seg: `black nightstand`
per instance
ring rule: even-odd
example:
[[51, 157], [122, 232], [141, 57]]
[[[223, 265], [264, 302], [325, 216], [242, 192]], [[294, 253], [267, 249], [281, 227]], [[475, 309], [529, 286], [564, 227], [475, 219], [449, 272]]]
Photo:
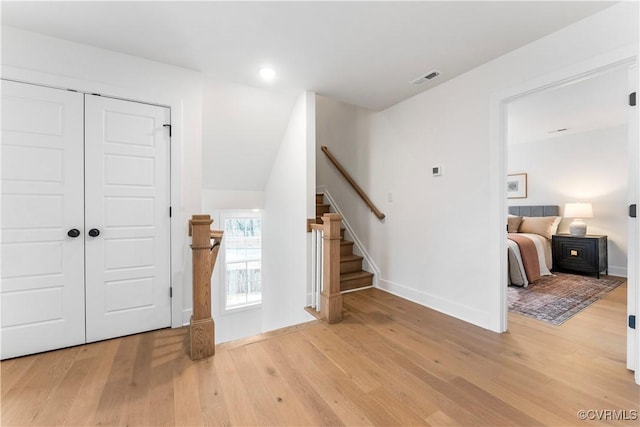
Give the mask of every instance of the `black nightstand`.
[[554, 270], [561, 271], [595, 274], [599, 277], [601, 272], [608, 273], [607, 244], [607, 236], [601, 235], [588, 235], [581, 237], [572, 236], [568, 234], [552, 235], [553, 267]]

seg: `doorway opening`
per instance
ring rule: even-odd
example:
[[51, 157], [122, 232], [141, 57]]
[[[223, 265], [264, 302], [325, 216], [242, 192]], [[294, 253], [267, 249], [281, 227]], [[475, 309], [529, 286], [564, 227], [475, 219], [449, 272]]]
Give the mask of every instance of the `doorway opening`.
[[[508, 210], [507, 195], [507, 173], [528, 171], [508, 169], [509, 139], [509, 111], [511, 107], [516, 108], [519, 102], [526, 102], [528, 98], [549, 96], [555, 91], [570, 90], [582, 84], [589, 84], [614, 73], [625, 76], [626, 90], [619, 98], [619, 102], [627, 109], [628, 130], [618, 129], [618, 135], [625, 139], [628, 150], [624, 168], [628, 173], [628, 179], [617, 188], [618, 196], [623, 192], [622, 201], [617, 203], [615, 208], [624, 215], [622, 231], [616, 231], [617, 236], [621, 236], [612, 248], [614, 264], [608, 264], [615, 267], [611, 273], [619, 275], [627, 274], [627, 313], [635, 313], [638, 304], [637, 297], [637, 263], [637, 225], [635, 221], [626, 219], [627, 204], [636, 203], [638, 192], [638, 148], [629, 142], [637, 138], [638, 127], [637, 118], [630, 110], [628, 100], [629, 93], [636, 89], [635, 55], [631, 52], [626, 55], [622, 53], [615, 61], [610, 57], [603, 57], [592, 60], [544, 77], [497, 95], [493, 99], [493, 131], [498, 144], [493, 146], [497, 149], [496, 156], [502, 175], [496, 178], [502, 189], [499, 198], [496, 202], [498, 206], [501, 230], [504, 230]], [[506, 243], [504, 248], [500, 248], [500, 305], [499, 331], [506, 331], [508, 326], [508, 308], [507, 288], [508, 280]], [[539, 200], [540, 195], [549, 190], [540, 191], [541, 181], [536, 171], [535, 177], [527, 175], [529, 188], [527, 203], [516, 203], [533, 205], [552, 204], [558, 205], [562, 212], [564, 204], [589, 195], [585, 193], [572, 195], [571, 200], [559, 200], [559, 196], [552, 200]], [[637, 332], [627, 327], [627, 369], [637, 370]], [[578, 174], [567, 167], [561, 183], [555, 182], [556, 195], [575, 187], [573, 179], [579, 183]], [[552, 158], [552, 162], [580, 163], [580, 151], [573, 157], [566, 153]], [[570, 131], [568, 126], [550, 127], [546, 132], [560, 133]], [[594, 214], [593, 232], [603, 228], [602, 218], [597, 221]], [[627, 243], [628, 266], [623, 263], [625, 249], [623, 240], [626, 235]], [[556, 136], [556, 139], [572, 137], [576, 138], [579, 133]], [[604, 197], [606, 192], [605, 184], [599, 197]], [[603, 218], [610, 216], [604, 207]], [[594, 149], [585, 147], [584, 152]], [[596, 132], [595, 122], [592, 130]], [[567, 221], [564, 228], [568, 228]]]

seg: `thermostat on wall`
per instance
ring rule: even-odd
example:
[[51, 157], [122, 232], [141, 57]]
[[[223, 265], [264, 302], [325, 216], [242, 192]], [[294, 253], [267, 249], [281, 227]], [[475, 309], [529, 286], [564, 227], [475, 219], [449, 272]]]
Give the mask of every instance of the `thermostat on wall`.
[[432, 176], [441, 176], [442, 174], [442, 167], [440, 166], [433, 166], [432, 169]]

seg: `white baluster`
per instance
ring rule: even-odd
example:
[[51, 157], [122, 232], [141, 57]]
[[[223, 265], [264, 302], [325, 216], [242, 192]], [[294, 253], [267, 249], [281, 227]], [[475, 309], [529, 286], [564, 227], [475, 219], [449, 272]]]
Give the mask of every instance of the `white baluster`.
[[320, 312], [321, 306], [321, 301], [322, 281], [324, 257], [323, 244], [323, 240], [322, 231], [317, 231], [318, 235], [316, 253], [320, 255], [317, 257], [316, 276], [316, 296], [317, 306], [316, 310]]
[[316, 309], [317, 301], [317, 291], [316, 293], [317, 283], [317, 231], [312, 229], [311, 236], [311, 298], [311, 307]]

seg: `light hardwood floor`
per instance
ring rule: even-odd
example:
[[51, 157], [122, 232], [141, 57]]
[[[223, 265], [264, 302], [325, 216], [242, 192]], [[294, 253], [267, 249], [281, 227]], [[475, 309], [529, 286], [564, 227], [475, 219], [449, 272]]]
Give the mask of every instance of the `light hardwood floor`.
[[494, 334], [375, 289], [371, 289], [344, 295], [345, 321], [329, 326], [318, 321], [218, 346], [214, 357], [192, 363], [185, 351], [186, 329], [162, 330], [1, 362], [1, 425], [107, 425], [189, 426], [208, 425], [349, 425], [420, 425], [443, 426], [555, 425], [559, 426], [638, 425], [638, 421], [579, 421], [578, 410], [624, 410], [628, 419], [639, 409], [640, 387], [634, 384], [632, 373], [625, 369], [625, 286], [620, 287], [598, 303], [558, 327], [510, 314], [510, 333]]

